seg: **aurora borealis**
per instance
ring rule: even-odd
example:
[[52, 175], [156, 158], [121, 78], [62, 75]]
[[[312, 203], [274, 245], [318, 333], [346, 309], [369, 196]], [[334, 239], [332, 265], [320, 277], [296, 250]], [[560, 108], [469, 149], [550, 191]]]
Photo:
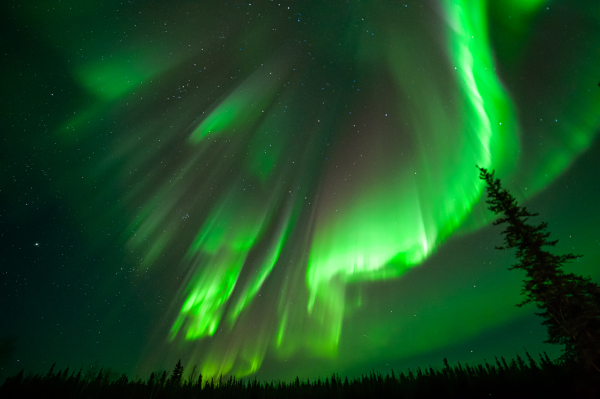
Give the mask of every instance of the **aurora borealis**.
[[548, 222], [559, 251], [583, 254], [576, 271], [598, 278], [600, 259], [600, 171], [600, 5], [597, 1], [561, 2], [540, 0], [464, 1], [435, 0], [395, 2], [125, 2], [35, 2], [3, 5], [2, 152], [2, 329], [16, 336], [14, 355], [3, 366], [2, 374], [25, 367], [45, 369], [54, 361], [75, 367], [96, 362], [135, 374], [171, 367], [180, 357], [186, 369], [196, 364], [204, 375], [256, 376], [263, 378], [313, 377], [333, 372], [350, 375], [373, 369], [419, 365], [449, 360], [475, 362], [524, 350], [558, 352], [546, 344], [533, 308], [519, 308], [520, 275], [507, 269], [513, 261], [510, 253], [493, 250], [502, 241], [485, 206], [485, 191], [475, 165], [493, 169], [513, 194]]

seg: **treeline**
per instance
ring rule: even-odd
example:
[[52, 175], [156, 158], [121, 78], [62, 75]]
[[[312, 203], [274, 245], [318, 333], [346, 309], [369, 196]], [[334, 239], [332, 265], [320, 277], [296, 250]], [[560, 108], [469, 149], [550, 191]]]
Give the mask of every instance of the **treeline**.
[[600, 397], [600, 379], [589, 370], [571, 369], [558, 361], [553, 361], [545, 354], [536, 362], [527, 352], [527, 362], [519, 356], [508, 363], [503, 357], [492, 364], [473, 366], [459, 364], [451, 367], [444, 358], [445, 367], [438, 371], [431, 367], [398, 374], [393, 373], [384, 375], [375, 372], [350, 380], [334, 374], [324, 379], [302, 381], [297, 378], [291, 382], [262, 382], [255, 379], [217, 378], [204, 378], [201, 374], [196, 377], [193, 369], [184, 379], [180, 361], [169, 376], [166, 371], [158, 375], [153, 372], [147, 381], [130, 379], [124, 374], [119, 376], [104, 369], [92, 373], [72, 372], [67, 369], [55, 372], [54, 366], [44, 375], [37, 374], [25, 376], [23, 371], [6, 379], [0, 390], [0, 398], [148, 398], [191, 398], [291, 398], [498, 398], [542, 398], [554, 397], [577, 398]]

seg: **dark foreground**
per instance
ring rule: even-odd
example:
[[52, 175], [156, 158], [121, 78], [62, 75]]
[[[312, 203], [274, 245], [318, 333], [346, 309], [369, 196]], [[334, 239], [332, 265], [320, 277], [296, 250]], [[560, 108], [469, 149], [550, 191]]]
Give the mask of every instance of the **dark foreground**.
[[440, 370], [429, 369], [410, 371], [396, 375], [393, 371], [385, 376], [379, 373], [374, 373], [351, 380], [341, 379], [335, 374], [323, 380], [282, 382], [264, 382], [248, 379], [223, 378], [209, 379], [193, 372], [185, 374], [179, 362], [170, 376], [165, 372], [159, 375], [152, 374], [147, 381], [131, 380], [124, 374], [120, 376], [105, 369], [95, 372], [85, 372], [54, 371], [54, 365], [46, 375], [24, 375], [23, 370], [18, 375], [7, 378], [0, 390], [0, 397], [7, 398], [227, 398], [481, 398], [600, 398], [600, 373], [573, 370], [543, 355], [538, 362], [528, 355], [527, 362], [519, 357], [509, 362], [497, 359], [493, 365], [488, 364], [472, 367], [467, 365], [450, 367], [445, 359], [445, 367]]

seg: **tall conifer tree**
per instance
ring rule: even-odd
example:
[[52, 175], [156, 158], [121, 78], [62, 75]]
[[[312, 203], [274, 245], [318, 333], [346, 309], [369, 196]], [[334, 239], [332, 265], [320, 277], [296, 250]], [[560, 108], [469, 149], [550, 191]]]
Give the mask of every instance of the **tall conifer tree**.
[[528, 223], [529, 218], [539, 215], [528, 212], [526, 207], [519, 207], [517, 201], [507, 190], [502, 188], [500, 180], [494, 178], [494, 172], [488, 172], [485, 168], [477, 167], [480, 171], [480, 178], [486, 182], [487, 188], [489, 209], [495, 213], [504, 215], [495, 221], [494, 225], [507, 224], [504, 232], [504, 246], [496, 248], [501, 249], [516, 248], [517, 263], [508, 270], [517, 269], [525, 270], [526, 275], [522, 292], [525, 298], [519, 307], [532, 302], [542, 311], [538, 315], [544, 319], [543, 324], [548, 328], [548, 338], [545, 342], [564, 346], [562, 359], [568, 364], [582, 366], [600, 371], [600, 287], [590, 279], [571, 273], [565, 273], [560, 267], [578, 257], [570, 253], [563, 255], [555, 255], [541, 248], [548, 246], [553, 248], [558, 240], [549, 240], [550, 233], [546, 231], [547, 223], [543, 222], [536, 225]]
[[170, 379], [172, 384], [177, 385], [181, 385], [181, 382], [183, 374], [183, 366], [181, 365], [181, 361], [179, 360], [177, 364], [175, 366]]

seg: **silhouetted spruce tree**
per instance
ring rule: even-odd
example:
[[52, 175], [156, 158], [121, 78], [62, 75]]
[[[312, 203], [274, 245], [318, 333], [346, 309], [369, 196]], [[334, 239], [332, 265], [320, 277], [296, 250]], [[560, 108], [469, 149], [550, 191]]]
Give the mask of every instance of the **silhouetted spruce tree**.
[[198, 390], [202, 390], [203, 377], [201, 373], [200, 373], [197, 380], [196, 386]]
[[159, 382], [159, 386], [163, 387], [166, 383], [167, 377], [167, 373], [168, 372], [164, 371], [163, 372], [161, 375]]
[[534, 302], [541, 311], [537, 314], [544, 318], [543, 324], [548, 328], [548, 343], [564, 345], [562, 358], [566, 364], [577, 365], [595, 369], [600, 373], [600, 287], [587, 278], [563, 271], [560, 267], [578, 257], [570, 253], [563, 255], [555, 255], [541, 248], [545, 246], [555, 246], [558, 240], [548, 241], [550, 233], [546, 231], [547, 223], [543, 222], [537, 225], [527, 224], [528, 218], [539, 215], [528, 212], [526, 207], [519, 207], [517, 201], [507, 190], [502, 188], [500, 180], [494, 178], [494, 172], [488, 172], [485, 168], [477, 167], [480, 171], [480, 178], [486, 182], [487, 186], [489, 209], [496, 214], [504, 214], [493, 225], [508, 224], [503, 233], [505, 245], [496, 249], [516, 248], [516, 257], [518, 262], [508, 269], [520, 269], [527, 272], [522, 292], [526, 298], [518, 307]]
[[181, 365], [181, 361], [179, 360], [177, 364], [175, 366], [171, 376], [170, 381], [173, 385], [181, 385], [181, 381], [183, 374], [183, 366]]

